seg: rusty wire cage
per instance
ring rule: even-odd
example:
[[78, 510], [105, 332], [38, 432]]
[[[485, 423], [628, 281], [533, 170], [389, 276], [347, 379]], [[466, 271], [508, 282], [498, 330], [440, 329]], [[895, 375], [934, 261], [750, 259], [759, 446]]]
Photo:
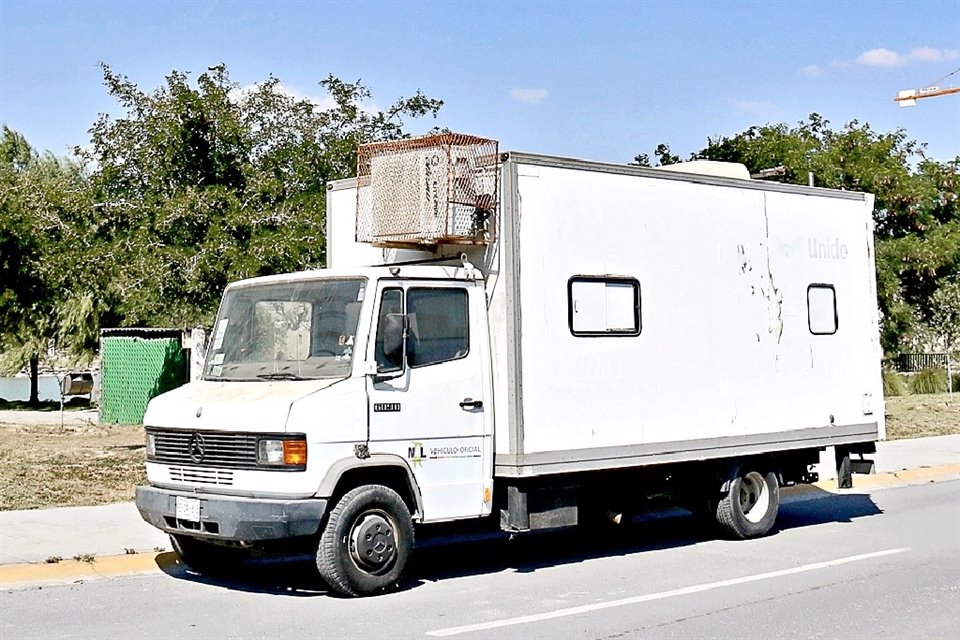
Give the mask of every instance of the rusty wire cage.
[[485, 244], [494, 240], [498, 183], [498, 141], [462, 134], [444, 133], [415, 138], [360, 145], [358, 153], [356, 241], [387, 247], [403, 247], [444, 244]]

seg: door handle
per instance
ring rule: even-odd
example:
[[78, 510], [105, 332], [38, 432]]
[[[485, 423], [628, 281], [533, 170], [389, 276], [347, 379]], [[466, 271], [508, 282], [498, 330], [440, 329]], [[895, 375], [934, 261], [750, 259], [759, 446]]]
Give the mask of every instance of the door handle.
[[482, 408], [483, 404], [482, 400], [474, 400], [471, 398], [466, 398], [458, 404], [462, 408], [472, 408], [477, 409]]

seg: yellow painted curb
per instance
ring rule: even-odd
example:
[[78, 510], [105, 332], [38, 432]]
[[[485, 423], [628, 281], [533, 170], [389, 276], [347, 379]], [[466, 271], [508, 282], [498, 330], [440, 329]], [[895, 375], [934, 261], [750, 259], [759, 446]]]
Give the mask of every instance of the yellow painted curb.
[[[900, 486], [955, 479], [960, 479], [960, 464], [949, 464], [929, 467], [925, 467], [877, 474], [853, 474], [853, 490], [860, 489], [871, 489]], [[819, 481], [810, 485], [799, 485], [791, 489], [791, 494], [800, 495], [825, 491], [833, 493], [851, 490], [839, 490], [835, 479]]]
[[960, 464], [954, 464], [903, 470], [879, 475], [854, 475], [854, 486], [861, 486], [868, 488], [875, 486], [883, 486], [887, 484], [914, 484], [960, 477]]
[[27, 583], [51, 581], [64, 582], [101, 577], [105, 577], [152, 572], [169, 568], [177, 564], [176, 555], [170, 552], [96, 557], [90, 562], [72, 559], [56, 563], [0, 565], [0, 587], [18, 583]]

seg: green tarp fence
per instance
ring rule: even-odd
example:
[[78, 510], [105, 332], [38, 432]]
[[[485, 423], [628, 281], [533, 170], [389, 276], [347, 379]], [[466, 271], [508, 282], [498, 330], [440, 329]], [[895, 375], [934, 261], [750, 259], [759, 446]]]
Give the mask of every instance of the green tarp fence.
[[184, 384], [188, 376], [187, 352], [182, 349], [182, 331], [178, 329], [106, 329], [101, 332], [101, 371], [100, 422], [105, 423], [142, 424], [148, 401], [160, 394]]

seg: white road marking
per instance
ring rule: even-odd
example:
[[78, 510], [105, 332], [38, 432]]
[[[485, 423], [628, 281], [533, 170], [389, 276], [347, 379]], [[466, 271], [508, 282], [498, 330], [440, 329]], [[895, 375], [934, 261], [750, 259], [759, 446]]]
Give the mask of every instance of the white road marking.
[[687, 595], [732, 586], [813, 571], [850, 563], [908, 552], [911, 548], [894, 548], [886, 550], [852, 556], [775, 571], [697, 585], [656, 593], [556, 610], [548, 612], [430, 631], [425, 635], [437, 637], [443, 637], [570, 616], [606, 609], [659, 600], [677, 596]]

